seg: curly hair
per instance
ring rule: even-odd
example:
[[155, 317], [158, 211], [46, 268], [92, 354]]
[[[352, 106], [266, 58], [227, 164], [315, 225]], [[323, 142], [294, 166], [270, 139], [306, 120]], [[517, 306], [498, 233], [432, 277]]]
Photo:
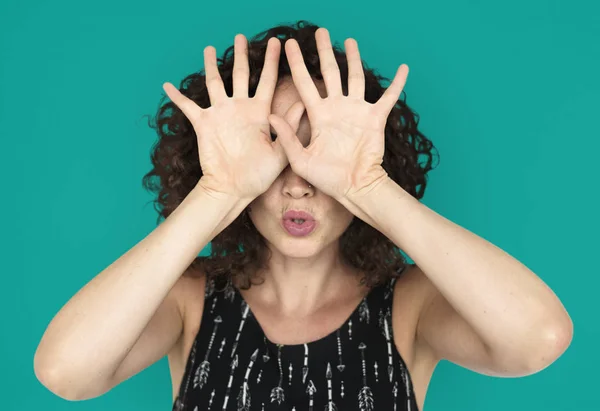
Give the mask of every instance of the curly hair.
[[[202, 176], [196, 135], [190, 121], [175, 104], [163, 96], [157, 113], [147, 124], [158, 133], [158, 138], [151, 150], [152, 169], [144, 175], [142, 183], [145, 189], [156, 194], [153, 206], [158, 213], [157, 223], [168, 217], [195, 186]], [[197, 276], [204, 274], [210, 279], [235, 283], [244, 290], [256, 283], [257, 272], [267, 267], [270, 252], [262, 236], [256, 229], [250, 219], [247, 207], [235, 220], [212, 240], [210, 255], [196, 257], [183, 275]], [[427, 181], [427, 174], [433, 167], [435, 147], [417, 128], [419, 117], [405, 102], [405, 91], [388, 116], [385, 128], [385, 149], [382, 166], [392, 180], [418, 200], [423, 197]], [[391, 278], [400, 276], [408, 264], [399, 249], [384, 235], [357, 217], [340, 237], [340, 248], [344, 261], [364, 273], [362, 283], [372, 287]], [[298, 42], [307, 68], [313, 79], [322, 80], [315, 36], [318, 26], [301, 19], [296, 24], [275, 26], [248, 39], [249, 81], [249, 97], [254, 96], [261, 74], [268, 39], [277, 36], [283, 43], [291, 37]], [[210, 107], [210, 102], [205, 80], [205, 70], [186, 76], [181, 82], [179, 90], [202, 108]], [[379, 82], [391, 81], [363, 64], [365, 79], [365, 100], [371, 103], [377, 102], [386, 89]], [[235, 46], [231, 45], [216, 61], [228, 96], [234, 95], [232, 81]], [[348, 68], [345, 53], [334, 43], [333, 48], [340, 71], [344, 94], [347, 95]], [[278, 82], [292, 75], [284, 53], [280, 54]]]

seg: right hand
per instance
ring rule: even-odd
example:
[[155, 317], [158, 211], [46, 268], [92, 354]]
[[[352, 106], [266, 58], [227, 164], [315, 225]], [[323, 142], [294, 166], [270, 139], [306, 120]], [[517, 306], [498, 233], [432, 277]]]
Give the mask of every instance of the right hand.
[[[288, 165], [289, 161], [278, 139], [272, 142], [268, 117], [271, 112], [271, 104], [277, 80], [281, 42], [276, 36], [268, 40], [262, 74], [254, 97], [248, 98], [249, 69], [247, 51], [247, 39], [240, 33], [234, 38], [233, 98], [228, 97], [217, 67], [216, 49], [208, 45], [204, 50], [206, 80], [211, 106], [203, 109], [168, 82], [163, 84], [163, 88], [169, 97], [192, 123], [198, 142], [199, 160], [203, 175], [198, 183], [204, 189], [213, 193], [222, 194], [251, 201], [267, 190], [273, 182]], [[305, 108], [301, 100], [290, 107], [284, 117], [291, 127], [296, 131]]]

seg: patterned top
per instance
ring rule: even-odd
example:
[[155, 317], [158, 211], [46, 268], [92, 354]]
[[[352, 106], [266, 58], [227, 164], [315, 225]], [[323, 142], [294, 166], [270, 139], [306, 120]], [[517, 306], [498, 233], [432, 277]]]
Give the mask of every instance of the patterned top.
[[224, 410], [247, 411], [339, 411], [368, 411], [379, 410], [402, 411], [418, 411], [410, 374], [393, 341], [391, 322], [391, 310], [395, 278], [381, 285], [373, 287], [340, 328], [318, 340], [304, 344], [288, 345], [276, 344], [268, 340], [239, 291], [229, 284], [221, 290], [217, 290], [213, 281], [207, 282], [205, 305], [200, 328], [190, 351], [180, 389], [171, 411], [211, 411]]

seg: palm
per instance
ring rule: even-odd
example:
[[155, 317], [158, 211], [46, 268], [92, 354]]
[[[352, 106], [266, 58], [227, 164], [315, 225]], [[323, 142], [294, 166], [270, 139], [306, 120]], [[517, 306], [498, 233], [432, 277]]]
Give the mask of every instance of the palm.
[[[309, 155], [304, 171], [309, 181], [326, 193], [347, 193], [352, 187], [362, 184], [356, 180], [377, 170], [368, 170], [372, 164], [381, 164], [383, 158], [384, 148], [383, 139], [377, 138], [384, 133], [379, 121], [375, 120], [372, 105], [362, 100], [350, 97], [339, 96], [322, 99], [322, 103], [309, 107], [307, 111], [311, 125], [311, 140], [306, 150]], [[327, 109], [336, 106], [335, 110]]]
[[[232, 181], [226, 182], [239, 189], [248, 182], [249, 175], [248, 170], [241, 167], [231, 167], [232, 164], [244, 164], [248, 158], [262, 159], [264, 165], [251, 174], [256, 181], [249, 184], [254, 187], [264, 185], [260, 182], [268, 182], [274, 180], [280, 171], [278, 165], [280, 160], [272, 145], [267, 118], [270, 108], [261, 102], [256, 102], [250, 99], [238, 99], [232, 98], [225, 101], [219, 105], [205, 110], [205, 121], [199, 121], [195, 127], [197, 135], [214, 135], [213, 139], [198, 139], [198, 149], [202, 156], [201, 161], [203, 174], [208, 177], [214, 177], [220, 174], [227, 167], [233, 172], [229, 175]], [[270, 166], [264, 167], [268, 162]]]
[[283, 138], [282, 143], [291, 166], [295, 172], [327, 194], [339, 200], [352, 194], [367, 190], [387, 175], [381, 166], [384, 152], [385, 128], [388, 116], [404, 86], [409, 67], [405, 65], [400, 66], [392, 83], [379, 100], [373, 104], [364, 100], [365, 84], [362, 64], [356, 42], [349, 39], [345, 41], [348, 64], [348, 96], [343, 95], [339, 69], [336, 62], [327, 30], [320, 27], [315, 34], [323, 78], [327, 89], [327, 97], [321, 97], [305, 65], [297, 41], [293, 39], [287, 41], [285, 45], [294, 83], [306, 108], [312, 130], [311, 141], [305, 149], [290, 128], [280, 119], [273, 115], [269, 116], [269, 121]]
[[[206, 83], [211, 105], [205, 109], [201, 108], [192, 100], [184, 95], [170, 83], [165, 83], [163, 87], [171, 99], [182, 111], [192, 124], [197, 137], [199, 158], [202, 169], [202, 185], [214, 192], [219, 192], [238, 197], [253, 199], [266, 191], [289, 162], [279, 142], [271, 140], [268, 118], [271, 108], [272, 99], [277, 80], [280, 42], [276, 37], [269, 39], [263, 68], [260, 80], [253, 97], [249, 98], [249, 68], [247, 56], [247, 39], [241, 34], [235, 37], [235, 52], [233, 82], [233, 97], [227, 94], [217, 66], [216, 50], [211, 46], [204, 49], [206, 65]], [[285, 115], [285, 121], [296, 131], [304, 109], [303, 104], [293, 104]]]

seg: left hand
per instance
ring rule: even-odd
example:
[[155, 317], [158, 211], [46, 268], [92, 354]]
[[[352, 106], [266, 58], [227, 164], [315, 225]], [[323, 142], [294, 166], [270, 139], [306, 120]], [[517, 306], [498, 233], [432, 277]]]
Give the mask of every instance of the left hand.
[[374, 104], [364, 101], [365, 89], [364, 74], [357, 43], [354, 39], [346, 39], [345, 46], [348, 63], [348, 96], [343, 95], [339, 68], [334, 56], [328, 31], [320, 27], [315, 34], [320, 61], [321, 70], [327, 91], [327, 98], [321, 97], [306, 67], [297, 40], [291, 39], [285, 43], [286, 55], [290, 66], [294, 83], [306, 108], [311, 127], [310, 144], [305, 148], [287, 122], [273, 113], [267, 118], [276, 131], [293, 171], [323, 192], [339, 201], [357, 195], [364, 195], [380, 182], [387, 178], [387, 172], [381, 167], [385, 145], [385, 127], [388, 115], [396, 103], [405, 84], [409, 66], [402, 64], [398, 69], [395, 78], [379, 100]]

